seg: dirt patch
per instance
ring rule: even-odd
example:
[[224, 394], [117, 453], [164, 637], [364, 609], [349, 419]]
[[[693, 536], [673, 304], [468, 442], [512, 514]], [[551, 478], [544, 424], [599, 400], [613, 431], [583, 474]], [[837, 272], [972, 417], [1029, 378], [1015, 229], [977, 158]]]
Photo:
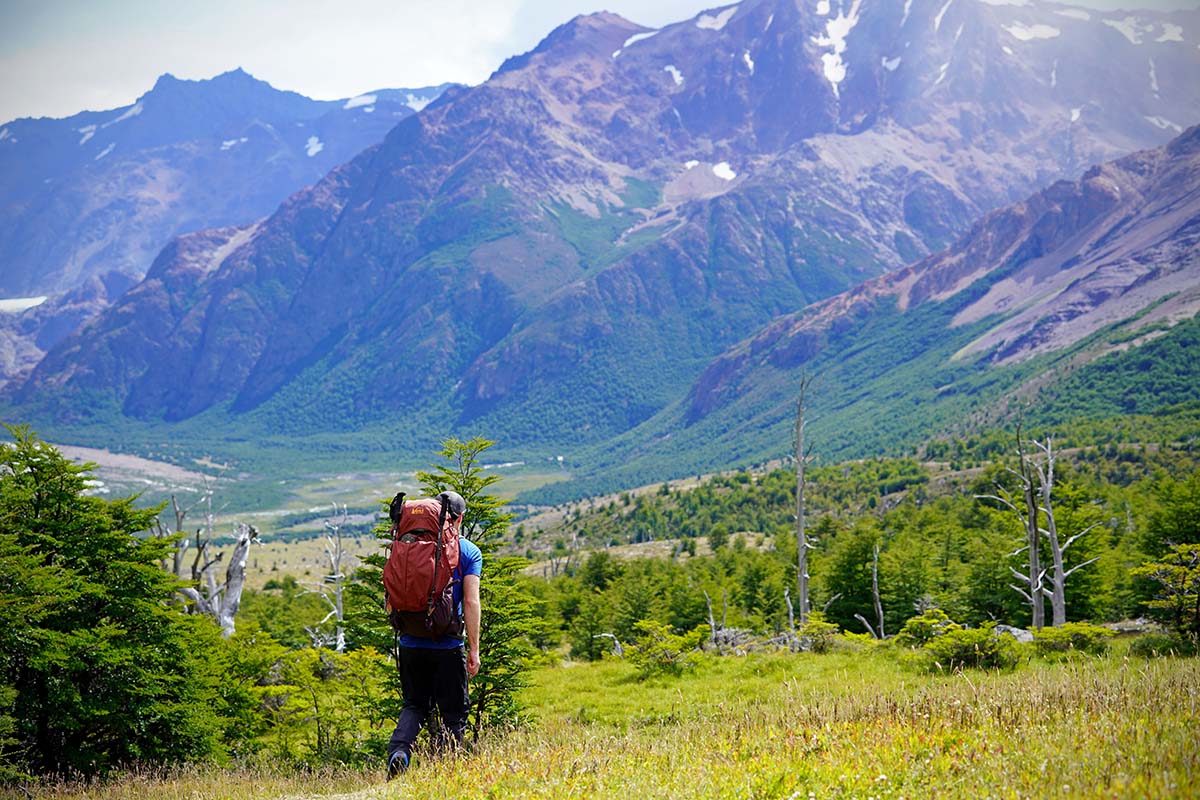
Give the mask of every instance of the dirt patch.
[[99, 477], [110, 480], [129, 480], [148, 479], [159, 482], [202, 485], [206, 477], [203, 473], [188, 470], [177, 465], [99, 449], [65, 445], [54, 445], [64, 456], [77, 463], [93, 462], [96, 466], [95, 474]]

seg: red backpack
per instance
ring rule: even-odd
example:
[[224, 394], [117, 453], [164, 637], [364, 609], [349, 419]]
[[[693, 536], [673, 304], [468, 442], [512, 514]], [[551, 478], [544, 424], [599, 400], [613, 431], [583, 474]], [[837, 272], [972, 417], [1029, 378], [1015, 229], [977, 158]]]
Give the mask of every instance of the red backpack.
[[459, 533], [461, 510], [456, 514], [449, 494], [405, 502], [405, 493], [398, 493], [391, 503], [390, 514], [393, 523], [388, 557], [383, 574], [386, 607], [390, 623], [396, 631], [413, 636], [431, 638], [462, 635], [463, 622], [453, 598], [453, 574], [459, 563]]

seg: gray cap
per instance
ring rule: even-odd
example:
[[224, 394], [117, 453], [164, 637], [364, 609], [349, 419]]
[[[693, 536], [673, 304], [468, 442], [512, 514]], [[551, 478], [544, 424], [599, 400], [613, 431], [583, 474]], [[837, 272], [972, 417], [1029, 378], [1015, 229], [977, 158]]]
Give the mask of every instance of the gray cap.
[[443, 500], [450, 512], [456, 517], [461, 518], [465, 513], [467, 505], [463, 497], [455, 491], [446, 491], [441, 493], [438, 497]]

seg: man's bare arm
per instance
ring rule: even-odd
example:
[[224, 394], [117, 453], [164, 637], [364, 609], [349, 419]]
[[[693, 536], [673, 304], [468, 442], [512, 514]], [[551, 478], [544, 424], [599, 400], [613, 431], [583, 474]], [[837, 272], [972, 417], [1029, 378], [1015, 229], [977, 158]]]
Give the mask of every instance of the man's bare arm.
[[467, 661], [467, 671], [469, 676], [473, 677], [478, 673], [480, 666], [480, 621], [481, 613], [480, 590], [480, 575], [464, 575], [463, 580], [463, 609], [468, 646]]

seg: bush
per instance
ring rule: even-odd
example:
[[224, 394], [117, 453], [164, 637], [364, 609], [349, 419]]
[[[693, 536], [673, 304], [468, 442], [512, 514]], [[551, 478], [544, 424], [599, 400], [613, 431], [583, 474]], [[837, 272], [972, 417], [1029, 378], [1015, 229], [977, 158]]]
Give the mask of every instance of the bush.
[[1079, 654], [1103, 655], [1109, 651], [1109, 639], [1113, 636], [1113, 632], [1105, 628], [1085, 622], [1071, 622], [1055, 627], [1047, 627], [1034, 632], [1034, 648], [1040, 656], [1053, 658]]
[[1020, 647], [1010, 634], [995, 634], [992, 624], [980, 628], [970, 629], [957, 628], [933, 637], [923, 647], [931, 662], [929, 666], [935, 669], [941, 668], [955, 670], [970, 668], [985, 669], [1006, 669], [1014, 667], [1020, 661]]
[[827, 621], [823, 613], [819, 612], [812, 612], [805, 623], [798, 632], [802, 643], [807, 645], [810, 650], [815, 653], [824, 653], [829, 652], [838, 633], [839, 629], [837, 625]]
[[683, 635], [673, 634], [667, 626], [652, 620], [641, 620], [634, 626], [639, 636], [630, 649], [628, 659], [637, 669], [638, 680], [643, 680], [658, 675], [675, 677], [696, 666], [700, 658], [699, 644], [708, 636], [708, 625], [702, 625]]
[[1131, 655], [1146, 658], [1153, 658], [1167, 656], [1196, 656], [1200, 650], [1197, 646], [1196, 641], [1173, 634], [1144, 634], [1136, 638], [1130, 646], [1129, 651]]
[[945, 612], [937, 608], [932, 608], [919, 615], [909, 619], [895, 638], [895, 642], [898, 646], [907, 647], [923, 647], [937, 637], [955, 631], [963, 629], [959, 624], [951, 620]]

